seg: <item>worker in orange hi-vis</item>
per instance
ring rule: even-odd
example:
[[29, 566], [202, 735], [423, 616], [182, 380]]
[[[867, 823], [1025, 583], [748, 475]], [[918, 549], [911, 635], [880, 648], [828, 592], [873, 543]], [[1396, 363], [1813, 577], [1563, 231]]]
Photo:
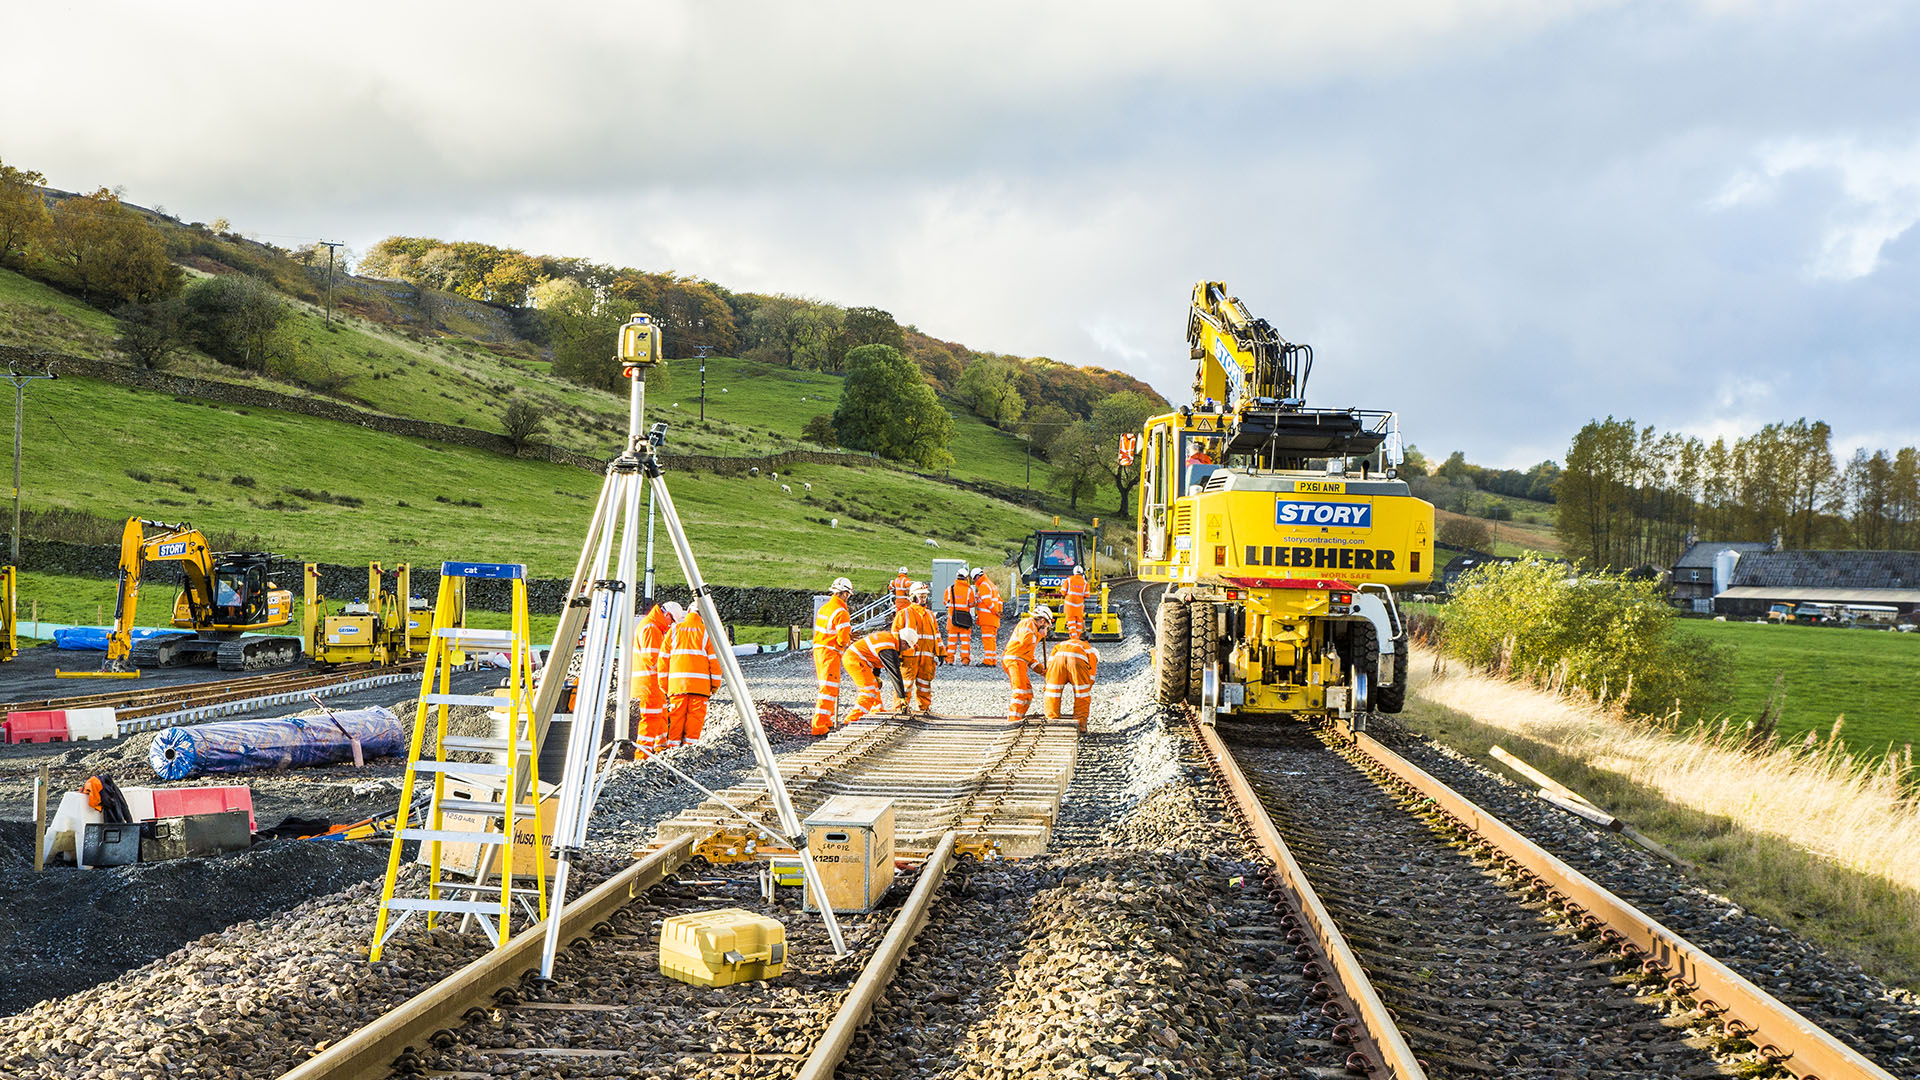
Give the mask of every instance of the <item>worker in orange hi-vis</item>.
[[963, 569], [949, 585], [944, 595], [948, 624], [946, 641], [948, 659], [955, 663], [964, 665], [970, 663], [972, 633], [975, 620], [974, 596], [968, 575]]
[[1053, 614], [1048, 607], [1041, 605], [1034, 608], [1031, 614], [1016, 625], [1001, 661], [1010, 683], [1011, 695], [1008, 712], [1008, 723], [1023, 722], [1033, 697], [1031, 674], [1043, 672], [1044, 644], [1053, 627]]
[[632, 699], [640, 722], [640, 729], [634, 739], [636, 759], [662, 748], [666, 737], [667, 639], [674, 623], [685, 613], [678, 603], [669, 602], [656, 605], [640, 620], [630, 682]]
[[984, 568], [975, 567], [970, 574], [973, 591], [975, 620], [979, 630], [983, 653], [982, 666], [996, 666], [998, 662], [998, 649], [997, 636], [1003, 608], [1003, 601], [994, 583]]
[[901, 566], [897, 575], [890, 583], [889, 591], [893, 599], [896, 618], [905, 610], [909, 603], [909, 593], [912, 581], [908, 567]]
[[1089, 585], [1085, 575], [1084, 565], [1076, 565], [1072, 573], [1063, 584], [1064, 600], [1063, 605], [1066, 630], [1080, 629], [1084, 634], [1085, 626], [1085, 606], [1089, 590]]
[[1063, 693], [1071, 686], [1073, 693], [1072, 714], [1080, 732], [1086, 732], [1090, 713], [1090, 692], [1097, 673], [1099, 654], [1083, 639], [1083, 630], [1069, 627], [1067, 640], [1054, 647], [1046, 665], [1045, 701], [1044, 710], [1047, 718], [1053, 720], [1061, 718]]
[[878, 675], [883, 669], [891, 676], [896, 692], [896, 708], [904, 709], [909, 696], [902, 664], [902, 657], [898, 638], [893, 631], [883, 630], [874, 632], [853, 641], [843, 653], [842, 662], [844, 669], [856, 688], [856, 700], [845, 722], [850, 725], [863, 719], [870, 713], [882, 707], [882, 693]]
[[890, 629], [898, 636], [903, 675], [910, 683], [911, 698], [902, 705], [902, 712], [931, 712], [931, 690], [935, 667], [944, 654], [944, 644], [941, 640], [936, 620], [930, 609], [930, 587], [926, 582], [914, 581], [909, 590], [910, 604], [897, 614]]
[[816, 705], [811, 730], [815, 736], [829, 734], [834, 726], [841, 687], [841, 655], [852, 639], [849, 599], [852, 593], [852, 583], [842, 576], [831, 583], [829, 597], [817, 612], [813, 628], [812, 651], [818, 686]]
[[668, 639], [667, 654], [667, 728], [664, 748], [671, 748], [698, 741], [702, 734], [710, 697], [722, 684], [722, 669], [710, 636], [698, 610], [692, 610], [676, 623]]

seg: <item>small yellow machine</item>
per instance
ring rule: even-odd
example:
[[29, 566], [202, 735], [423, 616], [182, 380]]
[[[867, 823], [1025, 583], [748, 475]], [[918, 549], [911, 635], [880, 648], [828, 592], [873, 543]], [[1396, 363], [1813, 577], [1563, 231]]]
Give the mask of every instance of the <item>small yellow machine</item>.
[[413, 655], [423, 655], [430, 640], [433, 612], [424, 599], [411, 598], [409, 564], [401, 564], [389, 573], [377, 561], [369, 564], [366, 602], [347, 602], [339, 613], [326, 613], [326, 598], [320, 594], [318, 564], [306, 563], [302, 634], [310, 657], [321, 664], [394, 663]]
[[14, 660], [18, 652], [17, 627], [17, 576], [15, 566], [0, 567], [0, 662]]
[[[301, 643], [293, 637], [250, 634], [246, 632], [289, 625], [292, 620], [292, 594], [269, 579], [272, 556], [263, 552], [212, 553], [204, 535], [189, 524], [128, 518], [122, 539], [114, 626], [109, 639], [104, 672], [57, 672], [60, 677], [103, 675], [129, 677], [144, 668], [215, 662], [224, 670], [246, 670], [290, 664], [299, 658]], [[148, 564], [175, 561], [182, 567], [186, 583], [173, 604], [172, 625], [191, 631], [178, 634], [160, 634], [133, 641], [142, 576]]]
[[1361, 726], [1368, 711], [1399, 712], [1407, 689], [1408, 640], [1391, 590], [1432, 580], [1433, 509], [1396, 476], [1400, 447], [1396, 416], [1389, 412], [1306, 408], [1303, 391], [1312, 362], [1310, 347], [1287, 342], [1216, 282], [1201, 282], [1194, 290], [1188, 337], [1197, 368], [1193, 403], [1147, 422], [1142, 441], [1138, 536], [1139, 576], [1168, 585], [1159, 609], [1155, 661], [1158, 700], [1198, 705], [1208, 721], [1220, 713], [1344, 717]]
[[[1016, 563], [1019, 584], [1023, 597], [1018, 613], [1030, 612], [1036, 605], [1046, 605], [1056, 614], [1055, 630], [1050, 639], [1065, 637], [1066, 625], [1060, 614], [1064, 607], [1066, 583], [1076, 565], [1085, 567], [1089, 590], [1088, 609], [1097, 608], [1087, 613], [1088, 639], [1094, 641], [1118, 641], [1124, 636], [1119, 616], [1109, 609], [1109, 587], [1101, 583], [1096, 556], [1095, 532], [1059, 529], [1057, 516], [1054, 529], [1037, 530], [1026, 541]], [[1095, 530], [1100, 526], [1097, 517], [1092, 523]]]

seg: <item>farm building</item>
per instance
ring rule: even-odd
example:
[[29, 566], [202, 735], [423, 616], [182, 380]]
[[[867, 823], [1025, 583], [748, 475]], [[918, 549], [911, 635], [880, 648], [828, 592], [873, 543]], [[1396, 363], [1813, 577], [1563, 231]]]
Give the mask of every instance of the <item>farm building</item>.
[[1763, 551], [1739, 556], [1733, 567], [1727, 587], [1715, 593], [1712, 608], [1718, 614], [1746, 618], [1764, 618], [1773, 604], [1833, 605], [1864, 610], [1892, 610], [1908, 622], [1920, 606], [1920, 551]]
[[[1732, 568], [1742, 556], [1772, 551], [1775, 545], [1765, 542], [1741, 541], [1705, 541], [1690, 543], [1670, 571], [1671, 600], [1679, 609], [1701, 613], [1712, 612], [1714, 596], [1729, 587]], [[1724, 552], [1734, 552], [1733, 558], [1721, 558]], [[1722, 566], [1716, 578], [1716, 562]]]

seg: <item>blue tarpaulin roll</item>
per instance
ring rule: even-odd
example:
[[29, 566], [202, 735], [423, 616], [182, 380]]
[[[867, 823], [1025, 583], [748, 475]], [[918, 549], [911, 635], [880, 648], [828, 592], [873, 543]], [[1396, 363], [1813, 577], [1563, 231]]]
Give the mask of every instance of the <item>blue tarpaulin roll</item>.
[[404, 754], [408, 732], [393, 712], [378, 706], [317, 715], [213, 723], [165, 729], [154, 738], [149, 753], [149, 762], [161, 779], [176, 780], [204, 773], [234, 772], [250, 769], [281, 769], [354, 760], [353, 741], [359, 741], [364, 759]]
[[[104, 651], [108, 648], [108, 641], [111, 631], [108, 627], [70, 626], [54, 631], [53, 640], [58, 648], [68, 650], [81, 650]], [[168, 628], [136, 628], [129, 633], [131, 640], [135, 641], [161, 634], [180, 634], [188, 631]]]

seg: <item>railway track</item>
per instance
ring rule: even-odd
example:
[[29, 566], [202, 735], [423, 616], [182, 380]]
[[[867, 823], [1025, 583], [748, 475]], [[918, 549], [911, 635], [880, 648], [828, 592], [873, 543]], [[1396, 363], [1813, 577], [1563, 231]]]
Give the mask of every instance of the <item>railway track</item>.
[[268, 706], [303, 700], [306, 696], [350, 692], [398, 683], [417, 676], [421, 669], [420, 660], [391, 665], [361, 664], [340, 666], [327, 671], [280, 672], [218, 680], [147, 687], [119, 692], [31, 700], [0, 704], [0, 712], [113, 707], [122, 735]]
[[[1189, 710], [1191, 732], [1230, 799], [1232, 814], [1273, 864], [1290, 934], [1310, 972], [1329, 976], [1317, 990], [1352, 1050], [1348, 1068], [1408, 1080], [1427, 1076], [1564, 1075], [1611, 1076], [1767, 1075], [1890, 1080], [1890, 1074], [1682, 938], [1575, 870], [1363, 732], [1266, 722], [1204, 724]], [[1152, 630], [1145, 587], [1137, 598]]]
[[[780, 762], [801, 815], [837, 794], [884, 795], [894, 800], [899, 848], [916, 852], [883, 902], [870, 912], [840, 914], [850, 951], [835, 958], [817, 916], [800, 911], [799, 890], [771, 887], [735, 812], [760, 820], [764, 787], [727, 788], [718, 799], [661, 824], [657, 844], [630, 868], [567, 907], [560, 935], [571, 942], [548, 984], [532, 980], [544, 927], [535, 926], [286, 1074], [287, 1080], [356, 1080], [405, 1071], [460, 1078], [524, 1075], [829, 1078], [852, 1044], [854, 1034], [887, 985], [957, 859], [967, 853], [990, 855], [1044, 838], [1072, 768], [1074, 725], [881, 716], [844, 730]], [[787, 969], [776, 979], [708, 991], [669, 980], [658, 972], [658, 924], [673, 914], [738, 906], [781, 918], [788, 938]]]

